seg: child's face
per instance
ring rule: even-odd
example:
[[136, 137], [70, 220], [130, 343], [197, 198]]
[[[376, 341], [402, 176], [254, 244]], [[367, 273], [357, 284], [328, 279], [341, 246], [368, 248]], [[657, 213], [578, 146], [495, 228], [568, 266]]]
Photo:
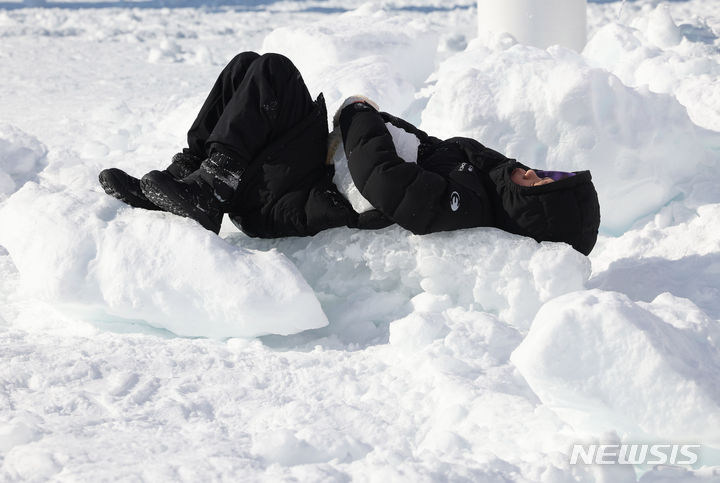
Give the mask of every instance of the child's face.
[[521, 168], [515, 168], [511, 174], [511, 180], [515, 183], [521, 186], [538, 186], [550, 183], [554, 181], [553, 179], [549, 178], [541, 178], [537, 175], [535, 171], [531, 169], [527, 170], [527, 171]]

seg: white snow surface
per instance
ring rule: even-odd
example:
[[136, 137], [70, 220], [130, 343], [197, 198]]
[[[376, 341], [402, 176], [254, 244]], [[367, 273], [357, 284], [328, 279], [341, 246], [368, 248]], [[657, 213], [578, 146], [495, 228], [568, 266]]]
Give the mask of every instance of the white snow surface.
[[540, 2], [533, 0], [506, 0], [501, 3], [490, 0], [478, 0], [478, 34], [481, 39], [499, 33], [508, 33], [522, 43], [540, 48], [546, 48], [553, 45], [559, 45], [581, 51], [585, 45], [587, 38], [587, 0], [547, 0]]
[[[131, 2], [0, 2], [0, 409], [0, 481], [566, 481], [649, 482], [720, 481], [720, 189], [717, 182], [720, 133], [720, 5], [716, 0], [589, 2], [588, 43], [581, 53], [556, 46], [542, 49], [521, 45], [505, 34], [477, 40], [477, 2], [313, 0], [198, 3], [194, 0]], [[103, 193], [96, 179], [100, 169], [116, 166], [136, 175], [164, 167], [183, 144], [186, 131], [222, 65], [242, 50], [279, 51], [296, 61], [313, 95], [324, 91], [330, 116], [346, 96], [361, 93], [437, 137], [470, 136], [533, 167], [566, 170], [591, 169], [602, 204], [601, 237], [589, 258], [560, 243], [540, 243], [487, 227], [417, 237], [396, 226], [369, 233], [339, 227], [308, 238], [250, 239], [225, 222], [219, 238], [188, 219], [130, 208]], [[701, 460], [694, 466], [637, 467], [569, 464], [573, 443], [701, 444]], [[337, 155], [339, 185], [358, 208], [370, 208], [351, 183], [342, 154]], [[402, 157], [412, 163], [417, 145], [393, 130]]]

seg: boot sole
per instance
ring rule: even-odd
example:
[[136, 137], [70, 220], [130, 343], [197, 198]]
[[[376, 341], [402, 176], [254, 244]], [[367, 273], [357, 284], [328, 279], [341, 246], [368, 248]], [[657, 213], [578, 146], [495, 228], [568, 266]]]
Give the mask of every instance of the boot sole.
[[117, 168], [111, 168], [101, 172], [98, 178], [101, 186], [107, 194], [133, 207], [156, 211], [161, 209], [148, 199], [141, 198], [135, 195], [124, 192], [117, 189], [118, 186], [123, 186], [127, 184], [123, 177], [131, 177]]
[[163, 210], [176, 215], [192, 219], [199, 223], [205, 228], [217, 234], [219, 233], [220, 225], [211, 220], [203, 211], [197, 210], [188, 210], [186, 206], [175, 201], [165, 193], [171, 190], [175, 198], [182, 198], [183, 194], [176, 191], [172, 185], [165, 185], [162, 190], [152, 178], [153, 173], [150, 173], [140, 180], [141, 189], [144, 195], [153, 203]]

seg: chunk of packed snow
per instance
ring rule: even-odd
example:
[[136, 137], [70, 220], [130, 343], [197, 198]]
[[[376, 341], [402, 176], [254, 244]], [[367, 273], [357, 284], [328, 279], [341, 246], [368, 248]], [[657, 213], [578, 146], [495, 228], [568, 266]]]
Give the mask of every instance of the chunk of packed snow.
[[587, 21], [587, 0], [544, 0], [540, 2], [536, 0], [506, 0], [499, 2], [492, 0], [477, 0], [479, 34], [481, 38], [504, 32], [510, 33], [521, 43], [541, 48], [558, 45], [574, 49], [579, 52], [583, 49], [586, 41]]
[[658, 46], [664, 48], [673, 47], [679, 44], [682, 39], [682, 34], [678, 27], [675, 23], [666, 5], [659, 5], [651, 14], [649, 19], [647, 30], [648, 40]]
[[34, 178], [46, 165], [47, 148], [36, 138], [14, 126], [6, 123], [0, 123], [0, 201], [10, 195], [26, 182]]
[[392, 322], [390, 326], [389, 343], [393, 346], [400, 349], [405, 348], [422, 348], [441, 336], [446, 329], [445, 319], [442, 315], [434, 314], [413, 313], [403, 318]]
[[[29, 183], [3, 204], [0, 210], [0, 225], [16, 227], [0, 232], [0, 244], [6, 247], [19, 271], [24, 289], [30, 294], [70, 310], [80, 311], [82, 317], [101, 320], [109, 316], [143, 320], [152, 326], [166, 329], [178, 335], [216, 337], [251, 337], [270, 333], [290, 334], [327, 325], [327, 320], [312, 290], [288, 259], [275, 251], [258, 252], [232, 246], [192, 221], [170, 215], [131, 209], [103, 193], [87, 191], [54, 191], [34, 183]], [[45, 241], [45, 235], [52, 236], [52, 244]]]
[[513, 353], [511, 359], [539, 398], [577, 431], [597, 435], [611, 430], [628, 438], [660, 438], [664, 441], [702, 442], [720, 448], [720, 385], [720, 326], [690, 302], [665, 293], [650, 303], [634, 303], [624, 294], [592, 290], [560, 296], [540, 308], [527, 336]]

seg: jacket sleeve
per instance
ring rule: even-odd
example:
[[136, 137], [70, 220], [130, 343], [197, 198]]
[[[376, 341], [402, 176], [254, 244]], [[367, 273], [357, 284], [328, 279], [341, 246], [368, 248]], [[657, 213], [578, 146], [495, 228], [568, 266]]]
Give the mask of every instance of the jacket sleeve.
[[465, 190], [438, 174], [424, 169], [414, 163], [406, 162], [398, 156], [393, 140], [380, 113], [367, 104], [357, 103], [346, 107], [340, 115], [340, 125], [350, 173], [355, 184], [365, 198], [383, 214], [404, 228], [416, 234], [423, 234], [472, 226], [465, 216], [448, 216], [454, 214], [451, 208], [451, 196]]

